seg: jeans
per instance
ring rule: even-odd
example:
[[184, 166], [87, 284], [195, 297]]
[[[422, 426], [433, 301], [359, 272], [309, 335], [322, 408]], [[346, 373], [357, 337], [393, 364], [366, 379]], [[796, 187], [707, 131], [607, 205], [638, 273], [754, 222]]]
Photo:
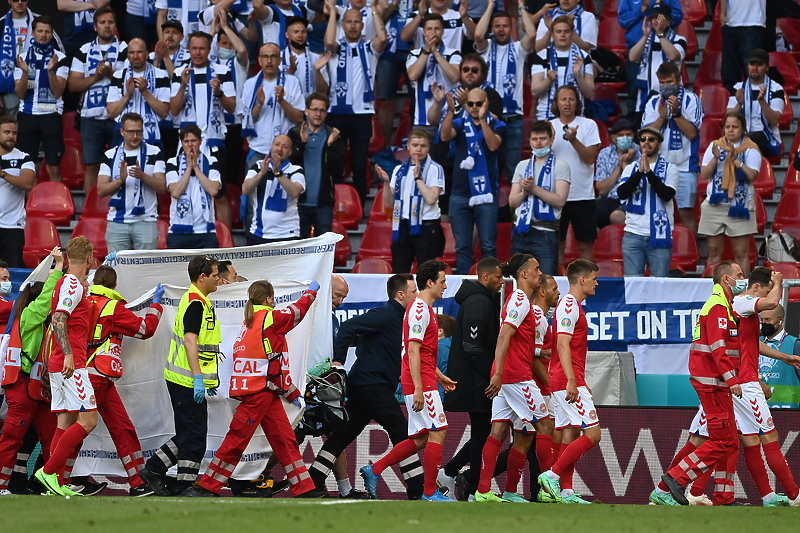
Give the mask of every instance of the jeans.
[[363, 206], [366, 200], [368, 187], [367, 180], [367, 161], [369, 154], [369, 147], [372, 136], [372, 113], [337, 115], [332, 113], [328, 115], [327, 122], [330, 126], [338, 129], [345, 144], [349, 142], [350, 148], [351, 166], [353, 177], [353, 185], [358, 193]]
[[311, 229], [313, 225], [315, 237], [321, 235], [332, 230], [333, 212], [333, 206], [307, 206], [299, 205], [298, 210], [300, 225], [300, 238], [309, 238], [311, 235]]
[[653, 248], [649, 246], [650, 237], [638, 235], [626, 231], [623, 236], [622, 245], [625, 277], [640, 277], [644, 276], [645, 270], [645, 260], [649, 263], [651, 272], [651, 277], [668, 277], [672, 248]]
[[167, 236], [167, 249], [202, 249], [219, 248], [219, 243], [216, 233], [206, 233], [184, 234], [169, 233]]
[[517, 165], [521, 159], [521, 152], [524, 132], [523, 129], [523, 120], [519, 119], [506, 124], [506, 136], [503, 142], [504, 149], [505, 165], [504, 164], [506, 178], [509, 183], [511, 182]]
[[106, 238], [109, 253], [132, 249], [141, 250], [153, 250], [157, 248], [158, 234], [156, 221], [139, 221], [131, 223], [123, 223], [111, 221], [107, 225]]
[[469, 206], [470, 197], [452, 196], [450, 200], [450, 220], [456, 245], [457, 263], [457, 270], [460, 275], [467, 275], [473, 263], [473, 246], [472, 242], [473, 226], [477, 228], [481, 251], [481, 257], [497, 256], [496, 246], [498, 201], [495, 194], [494, 202], [473, 206]]
[[765, 28], [757, 26], [730, 27], [726, 25], [722, 27], [722, 44], [721, 76], [723, 86], [733, 94], [733, 88], [734, 84], [748, 77], [747, 56], [754, 49], [763, 48]]
[[546, 231], [531, 227], [528, 232], [524, 234], [512, 233], [511, 250], [512, 256], [517, 253], [527, 253], [533, 255], [539, 263], [542, 274], [554, 276], [558, 275], [558, 255], [559, 235], [557, 231]]

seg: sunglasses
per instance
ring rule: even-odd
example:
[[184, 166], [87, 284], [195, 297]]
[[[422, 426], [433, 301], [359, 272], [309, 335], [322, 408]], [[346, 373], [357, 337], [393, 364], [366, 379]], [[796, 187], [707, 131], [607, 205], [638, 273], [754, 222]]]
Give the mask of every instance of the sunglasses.
[[480, 68], [478, 67], [462, 67], [461, 72], [467, 74], [465, 73], [479, 74], [480, 72]]
[[645, 142], [650, 143], [654, 143], [659, 142], [659, 138], [652, 136], [642, 136], [644, 137], [640, 137], [640, 142], [643, 143]]
[[474, 102], [472, 101], [467, 101], [466, 103], [467, 107], [479, 107], [483, 105], [485, 101]]

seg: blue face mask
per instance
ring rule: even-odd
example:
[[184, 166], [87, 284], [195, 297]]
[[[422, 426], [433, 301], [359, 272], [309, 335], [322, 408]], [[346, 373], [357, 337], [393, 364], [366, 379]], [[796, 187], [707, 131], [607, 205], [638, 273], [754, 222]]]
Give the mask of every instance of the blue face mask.
[[4, 282], [0, 282], [0, 295], [8, 295], [11, 293], [12, 289], [12, 285], [11, 281], [2, 281]]
[[747, 280], [737, 279], [735, 285], [731, 289], [733, 296], [738, 295], [742, 293], [746, 290], [747, 286]]
[[547, 147], [539, 148], [534, 148], [533, 147], [532, 152], [535, 157], [543, 157], [547, 156], [550, 152], [552, 147], [548, 146]]
[[552, 318], [554, 315], [555, 311], [556, 310], [552, 307], [551, 306], [545, 314], [545, 318], [548, 320]]
[[621, 136], [616, 138], [616, 143], [617, 147], [620, 152], [626, 152], [634, 146], [633, 140], [633, 136]]

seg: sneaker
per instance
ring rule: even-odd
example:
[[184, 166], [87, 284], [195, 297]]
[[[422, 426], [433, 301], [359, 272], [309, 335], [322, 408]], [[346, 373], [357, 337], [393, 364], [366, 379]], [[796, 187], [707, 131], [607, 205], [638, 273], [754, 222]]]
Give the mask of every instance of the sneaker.
[[352, 488], [347, 495], [339, 495], [339, 498], [346, 499], [354, 499], [358, 500], [367, 499], [371, 499], [370, 493], [353, 488]]
[[591, 504], [591, 503], [581, 498], [579, 494], [574, 493], [567, 496], [561, 498], [561, 503], [568, 504]]
[[670, 475], [667, 473], [662, 475], [662, 480], [668, 488], [674, 499], [681, 505], [689, 505], [689, 502], [685, 495], [686, 488], [681, 485]]
[[519, 494], [515, 492], [509, 492], [507, 491], [502, 494], [502, 499], [510, 502], [519, 503], [530, 503], [526, 499]]
[[161, 476], [151, 471], [146, 468], [142, 468], [138, 473], [140, 477], [153, 491], [158, 496], [171, 496], [171, 493], [164, 484]]
[[444, 495], [443, 493], [437, 490], [430, 496], [422, 495], [421, 500], [425, 501], [442, 502], [456, 502], [456, 500], [453, 500]]
[[454, 478], [456, 489], [456, 494], [459, 501], [468, 501], [470, 496], [474, 493], [474, 491], [467, 480], [464, 474], [459, 474]]
[[220, 495], [204, 488], [200, 486], [193, 486], [188, 489], [182, 493], [181, 497], [220, 497]]
[[694, 506], [713, 506], [711, 499], [707, 495], [703, 494], [699, 496], [695, 496], [691, 494], [688, 490], [686, 493], [686, 497], [689, 502], [689, 505]]
[[548, 492], [541, 488], [537, 496], [537, 501], [540, 503], [556, 503], [556, 501]]
[[725, 504], [721, 504], [724, 506], [750, 506], [750, 504], [741, 502], [742, 501], [737, 500], [733, 500], [732, 502]]
[[786, 496], [782, 494], [775, 494], [772, 498], [766, 501], [763, 501], [763, 507], [789, 507], [791, 500]]
[[63, 485], [60, 488], [63, 495], [69, 497], [75, 496], [78, 497], [82, 497], [83, 495], [82, 493], [72, 490], [71, 486]]
[[273, 495], [278, 493], [284, 490], [289, 487], [289, 483], [288, 479], [284, 479], [273, 484], [272, 491]]
[[562, 500], [560, 482], [549, 477], [545, 471], [538, 476], [537, 480], [542, 489], [549, 493], [555, 502], [559, 502]]
[[361, 468], [360, 471], [361, 475], [364, 480], [365, 487], [367, 491], [372, 499], [377, 499], [377, 494], [378, 482], [381, 477], [373, 473], [373, 465], [369, 464]]
[[137, 487], [131, 487], [129, 490], [129, 496], [137, 498], [140, 497], [146, 497], [154, 494], [154, 490], [145, 483]]
[[511, 503], [505, 499], [490, 491], [485, 493], [481, 493], [476, 491], [474, 495], [474, 502], [488, 502]]
[[455, 494], [455, 478], [446, 475], [444, 469], [440, 469], [438, 473], [436, 481], [438, 486], [441, 488], [446, 488], [448, 494]]
[[55, 474], [45, 474], [42, 467], [33, 474], [42, 484], [50, 494], [65, 496], [58, 481], [58, 476]]
[[311, 490], [293, 497], [297, 498], [318, 499], [327, 499], [332, 497], [324, 490], [320, 490], [315, 488]]
[[0, 489], [0, 496], [8, 496], [13, 495], [13, 493], [7, 489]]
[[101, 492], [106, 488], [108, 484], [107, 482], [97, 483], [92, 482], [87, 479], [79, 484], [70, 484], [69, 487], [71, 490], [84, 496], [93, 496]]
[[794, 499], [790, 499], [789, 502], [789, 506], [792, 507], [800, 507], [800, 494], [798, 494], [798, 496]]
[[681, 506], [673, 497], [670, 493], [664, 494], [660, 494], [654, 489], [649, 496], [649, 504], [652, 505]]

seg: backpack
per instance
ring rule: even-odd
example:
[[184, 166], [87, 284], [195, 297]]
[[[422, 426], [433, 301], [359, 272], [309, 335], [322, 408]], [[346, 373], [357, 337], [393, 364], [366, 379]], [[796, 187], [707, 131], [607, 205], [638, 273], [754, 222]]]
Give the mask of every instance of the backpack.
[[765, 259], [771, 263], [788, 262], [795, 262], [800, 261], [800, 242], [793, 236], [783, 233], [772, 233], [761, 246], [759, 252]]

